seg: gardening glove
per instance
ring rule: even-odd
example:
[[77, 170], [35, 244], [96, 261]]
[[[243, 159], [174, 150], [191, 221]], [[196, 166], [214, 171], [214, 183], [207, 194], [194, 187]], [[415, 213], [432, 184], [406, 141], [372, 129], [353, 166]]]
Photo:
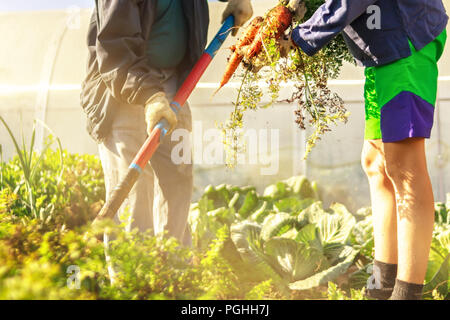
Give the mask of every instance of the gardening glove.
[[[304, 17], [307, 11], [307, 9], [304, 0], [290, 0], [287, 6], [294, 13], [296, 21], [301, 21]], [[280, 38], [279, 42], [280, 52], [281, 57], [287, 57], [290, 51], [298, 47], [292, 39], [292, 33], [287, 34]]]
[[280, 56], [284, 58], [288, 56], [289, 52], [297, 47], [295, 43], [292, 39], [291, 33], [287, 34], [289, 35], [285, 35], [278, 40], [279, 44], [280, 52]]
[[301, 21], [304, 17], [307, 11], [306, 5], [304, 0], [290, 0], [287, 6], [290, 11], [294, 13], [294, 19], [297, 21]]
[[164, 118], [168, 121], [170, 128], [167, 134], [169, 134], [173, 131], [177, 124], [177, 117], [175, 113], [170, 106], [170, 104], [166, 97], [165, 93], [159, 92], [152, 96], [146, 104], [145, 109], [145, 118], [147, 125], [147, 131], [149, 135], [150, 135], [156, 125]]
[[226, 8], [224, 12], [222, 18], [222, 23], [231, 15], [233, 15], [235, 19], [235, 28], [233, 28], [232, 33], [233, 36], [236, 36], [238, 29], [250, 19], [253, 14], [253, 9], [250, 0], [229, 0]]

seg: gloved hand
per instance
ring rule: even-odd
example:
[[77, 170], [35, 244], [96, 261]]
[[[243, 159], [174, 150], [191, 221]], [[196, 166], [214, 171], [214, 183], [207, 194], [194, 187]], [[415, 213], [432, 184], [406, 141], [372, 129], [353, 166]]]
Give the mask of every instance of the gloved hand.
[[[293, 12], [295, 12], [295, 19], [300, 22], [304, 17], [307, 12], [306, 4], [305, 4], [304, 0], [290, 0], [288, 4], [288, 8]], [[296, 43], [292, 39], [292, 31], [290, 34], [279, 39], [280, 53], [281, 57], [287, 57], [290, 51], [297, 47]]]
[[170, 106], [170, 104], [166, 97], [165, 93], [159, 92], [152, 96], [146, 104], [145, 109], [145, 118], [147, 125], [147, 131], [149, 135], [153, 130], [156, 125], [164, 118], [168, 121], [170, 128], [167, 134], [169, 134], [173, 131], [177, 124], [177, 117], [175, 113]]
[[306, 5], [304, 0], [290, 0], [288, 4], [287, 5], [288, 9], [290, 9], [294, 14], [294, 16], [295, 20], [299, 21], [302, 20], [307, 12], [307, 10]]
[[222, 23], [231, 15], [233, 15], [235, 19], [235, 28], [233, 28], [232, 33], [233, 36], [236, 36], [238, 29], [250, 19], [253, 14], [253, 9], [250, 0], [228, 0], [228, 4], [223, 14], [222, 19]]
[[289, 52], [297, 47], [297, 46], [293, 40], [292, 41], [292, 36], [290, 32], [287, 36], [284, 36], [282, 37], [278, 40], [280, 49], [280, 56], [284, 58], [288, 56]]

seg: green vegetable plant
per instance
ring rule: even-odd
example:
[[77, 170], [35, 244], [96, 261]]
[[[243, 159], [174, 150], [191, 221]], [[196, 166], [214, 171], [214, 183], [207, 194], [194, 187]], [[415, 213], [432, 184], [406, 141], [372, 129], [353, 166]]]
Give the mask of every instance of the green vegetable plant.
[[[316, 183], [300, 175], [269, 185], [260, 193], [252, 186], [241, 187], [229, 185], [208, 186], [198, 202], [192, 205], [189, 220], [193, 246], [189, 248], [183, 247], [174, 239], [161, 235], [156, 237], [149, 233], [125, 232], [125, 228], [109, 222], [92, 228], [90, 222], [101, 207], [105, 196], [103, 172], [98, 157], [74, 154], [49, 148], [40, 154], [33, 152], [30, 168], [36, 167], [31, 183], [37, 211], [48, 208], [46, 220], [34, 215], [29, 206], [29, 193], [24, 181], [24, 167], [18, 155], [0, 165], [0, 299], [334, 299], [362, 299], [373, 259], [373, 234], [370, 208], [363, 208], [354, 213], [349, 212], [344, 205], [335, 202], [326, 209], [322, 204]], [[450, 247], [449, 201], [436, 204], [436, 220], [425, 282], [424, 299], [448, 299]], [[68, 287], [68, 270], [72, 265], [80, 269], [80, 290], [73, 290]], [[108, 250], [110, 260], [106, 261], [104, 244], [96, 239], [106, 230], [113, 235]], [[30, 152], [27, 147], [25, 156], [20, 154], [30, 162]], [[61, 171], [61, 153], [65, 169]], [[111, 278], [110, 267], [116, 276]]]
[[[16, 154], [8, 163], [1, 161], [0, 200], [0, 213], [8, 212], [23, 219], [37, 219], [43, 223], [58, 223], [68, 228], [74, 228], [84, 225], [96, 215], [102, 206], [105, 198], [105, 192], [103, 172], [99, 159], [95, 156], [71, 154], [63, 150], [59, 139], [52, 136], [47, 137], [43, 150], [39, 153], [33, 150], [35, 145], [35, 127], [33, 130], [28, 148], [23, 139], [20, 146], [4, 119], [0, 118], [10, 134], [11, 139], [16, 149]], [[52, 149], [52, 145], [57, 145], [56, 150]]]
[[[35, 218], [39, 217], [43, 220], [47, 218], [46, 212], [49, 208], [42, 208], [39, 203], [41, 199], [37, 199], [35, 191], [37, 187], [38, 181], [35, 179], [46, 152], [53, 144], [56, 140], [58, 147], [60, 159], [60, 169], [57, 180], [57, 186], [60, 182], [64, 168], [64, 163], [62, 153], [62, 147], [59, 138], [53, 139], [51, 135], [46, 141], [44, 145], [43, 150], [40, 155], [36, 155], [34, 151], [36, 132], [36, 121], [34, 124], [29, 147], [26, 146], [23, 134], [22, 135], [22, 145], [20, 148], [18, 141], [3, 117], [0, 116], [0, 120], [5, 127], [13, 143], [17, 153], [18, 162], [23, 175], [18, 185], [14, 186], [15, 191], [25, 186], [27, 197], [25, 198], [21, 198], [22, 203], [27, 207]], [[51, 131], [44, 123], [40, 123], [49, 131]], [[3, 169], [1, 182], [3, 187]]]

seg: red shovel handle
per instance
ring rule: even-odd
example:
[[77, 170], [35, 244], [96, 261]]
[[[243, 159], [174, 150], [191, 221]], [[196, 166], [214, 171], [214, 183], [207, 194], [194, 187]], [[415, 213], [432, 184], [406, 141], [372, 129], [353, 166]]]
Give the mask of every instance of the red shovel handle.
[[[95, 222], [105, 218], [113, 218], [133, 187], [142, 172], [158, 147], [162, 138], [165, 136], [169, 128], [168, 122], [163, 118], [153, 130], [151, 134], [143, 145], [130, 166], [126, 175], [111, 193], [102, 209], [94, 221]], [[234, 17], [231, 16], [226, 19], [221, 28], [190, 73], [178, 91], [171, 105], [172, 109], [177, 113], [180, 108], [184, 105], [213, 58], [229, 34], [234, 24]]]
[[112, 191], [105, 204], [94, 221], [94, 223], [105, 218], [113, 218], [137, 181], [145, 165], [153, 155], [160, 143], [161, 128], [155, 128], [140, 150], [125, 176], [117, 186]]

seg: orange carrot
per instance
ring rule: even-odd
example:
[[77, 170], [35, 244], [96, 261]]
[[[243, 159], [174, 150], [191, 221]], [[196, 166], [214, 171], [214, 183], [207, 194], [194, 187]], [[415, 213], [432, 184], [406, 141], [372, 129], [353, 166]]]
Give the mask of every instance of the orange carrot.
[[220, 86], [215, 93], [216, 93], [224, 86], [228, 83], [235, 71], [238, 67], [243, 58], [243, 56], [238, 54], [235, 50], [235, 52], [233, 52], [229, 60], [224, 74], [221, 81]]
[[226, 83], [228, 83], [234, 73], [243, 59], [244, 55], [241, 50], [242, 48], [251, 44], [259, 30], [264, 19], [258, 16], [259, 17], [254, 18], [241, 37], [236, 44], [231, 47], [232, 53], [230, 57], [224, 74], [219, 87], [216, 92], [220, 90]]
[[250, 24], [245, 31], [245, 32], [242, 37], [238, 40], [237, 44], [234, 46], [237, 50], [252, 43], [262, 24], [264, 20], [262, 17], [258, 16], [252, 20]]
[[291, 12], [287, 7], [283, 6], [278, 6], [270, 10], [265, 19], [263, 25], [250, 46], [246, 54], [246, 58], [250, 59], [254, 57], [259, 54], [262, 48], [263, 41], [268, 37], [274, 37], [275, 39], [279, 39], [288, 27], [291, 25], [293, 16]]

